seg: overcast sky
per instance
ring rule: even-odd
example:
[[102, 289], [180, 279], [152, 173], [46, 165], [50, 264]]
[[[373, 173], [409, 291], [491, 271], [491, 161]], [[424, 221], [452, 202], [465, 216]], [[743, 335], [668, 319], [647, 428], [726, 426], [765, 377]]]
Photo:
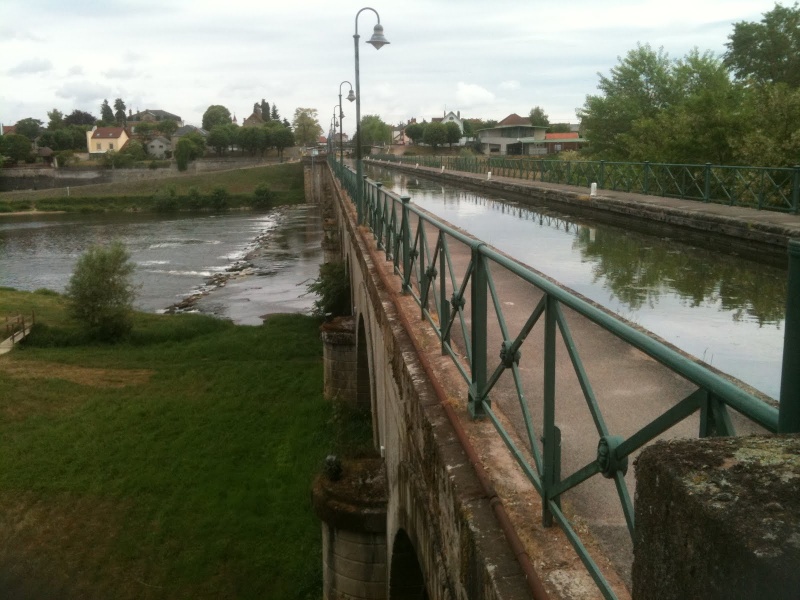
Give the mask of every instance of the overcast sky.
[[[178, 114], [188, 123], [200, 125], [203, 113], [210, 104], [223, 104], [241, 120], [252, 112], [253, 103], [264, 98], [290, 121], [297, 106], [317, 108], [321, 125], [328, 131], [342, 80], [354, 81], [355, 14], [365, 5], [362, 0], [1, 0], [0, 5], [0, 122], [9, 125], [28, 116], [47, 122], [46, 112], [54, 107], [67, 114], [77, 107], [99, 117], [101, 101], [121, 97], [132, 110], [154, 108]], [[389, 124], [442, 116], [445, 110], [459, 111], [465, 118], [502, 119], [512, 112], [526, 116], [533, 106], [542, 106], [552, 122], [577, 122], [575, 111], [597, 90], [598, 72], [607, 74], [637, 42], [663, 48], [671, 58], [682, 58], [693, 46], [722, 55], [735, 21], [759, 21], [776, 3], [772, 0], [405, 0], [373, 1], [390, 44], [379, 51], [364, 43], [371, 35], [377, 18], [370, 10], [359, 15], [362, 115], [377, 114]], [[345, 132], [353, 133], [355, 106], [344, 100]]]

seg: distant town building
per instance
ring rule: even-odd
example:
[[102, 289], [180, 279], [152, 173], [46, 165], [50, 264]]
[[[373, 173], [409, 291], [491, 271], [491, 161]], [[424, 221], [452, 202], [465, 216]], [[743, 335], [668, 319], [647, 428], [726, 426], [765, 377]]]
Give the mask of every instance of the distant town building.
[[150, 157], [161, 159], [166, 158], [168, 152], [172, 152], [172, 148], [169, 140], [162, 136], [156, 136], [154, 139], [147, 143], [147, 152]]
[[105, 154], [110, 151], [119, 151], [123, 148], [130, 138], [128, 133], [123, 127], [100, 127], [94, 126], [91, 130], [86, 132], [87, 144], [87, 148], [90, 156], [100, 156]]
[[546, 126], [533, 126], [528, 117], [522, 117], [516, 113], [512, 113], [502, 120], [495, 127], [478, 130], [477, 135], [483, 153], [504, 155], [511, 154], [524, 154], [539, 155], [547, 153], [544, 145], [538, 145], [537, 142], [544, 142], [547, 128]]
[[173, 120], [180, 126], [184, 126], [184, 123], [180, 116], [158, 109], [146, 109], [133, 114], [129, 115], [128, 122], [132, 123], [141, 122], [157, 122], [165, 120]]

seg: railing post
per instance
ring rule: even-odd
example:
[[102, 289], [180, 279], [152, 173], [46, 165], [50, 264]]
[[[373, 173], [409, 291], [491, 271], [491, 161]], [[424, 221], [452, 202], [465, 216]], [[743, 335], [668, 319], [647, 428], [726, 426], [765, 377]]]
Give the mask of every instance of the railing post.
[[364, 210], [367, 182], [368, 177], [362, 174], [360, 182], [360, 187], [357, 192], [356, 208], [357, 210], [357, 224], [362, 224], [364, 220]]
[[370, 206], [369, 214], [370, 218], [369, 223], [373, 230], [373, 234], [377, 237], [376, 225], [378, 220], [378, 207], [380, 203], [380, 199], [382, 188], [382, 182], [375, 182], [376, 189], [374, 199]]
[[544, 394], [543, 413], [543, 449], [544, 471], [542, 480], [543, 494], [543, 509], [542, 520], [543, 526], [548, 527], [552, 526], [553, 516], [549, 508], [549, 503], [551, 499], [551, 490], [560, 477], [560, 430], [555, 424], [555, 394], [556, 372], [556, 300], [549, 293], [546, 298], [545, 313], [544, 346], [544, 367], [543, 390]]
[[789, 259], [786, 312], [784, 324], [784, 343], [781, 382], [778, 433], [795, 433], [800, 432], [800, 240], [790, 240], [788, 249]]
[[411, 199], [408, 195], [401, 196], [402, 206], [402, 220], [401, 224], [402, 246], [403, 281], [401, 290], [405, 293], [410, 291], [411, 269], [411, 242], [409, 216], [409, 211], [408, 207]]
[[472, 261], [474, 266], [471, 285], [472, 358], [471, 371], [472, 379], [469, 390], [468, 407], [470, 415], [473, 419], [485, 416], [482, 400], [487, 381], [487, 341], [488, 277], [486, 261], [479, 249], [485, 244], [481, 243], [472, 248]]
[[[446, 345], [450, 343], [450, 331], [449, 322], [455, 309], [447, 299], [447, 282], [446, 271], [447, 263], [446, 248], [443, 237], [444, 233], [440, 230], [438, 243], [440, 251], [439, 260], [439, 271], [440, 275], [439, 279], [440, 291], [439, 313], [440, 329], [442, 331], [441, 348], [442, 355], [447, 355]], [[447, 329], [447, 336], [444, 335], [444, 329]]]
[[704, 202], [709, 202], [711, 193], [710, 191], [711, 183], [711, 163], [705, 163], [704, 174]]
[[792, 213], [797, 214], [800, 209], [800, 165], [794, 165], [793, 170], [792, 200]]
[[643, 191], [645, 195], [649, 195], [649, 189], [650, 167], [650, 162], [645, 160], [644, 166]]
[[606, 161], [602, 160], [600, 161], [599, 186], [602, 189], [606, 188], [605, 187], [605, 162]]

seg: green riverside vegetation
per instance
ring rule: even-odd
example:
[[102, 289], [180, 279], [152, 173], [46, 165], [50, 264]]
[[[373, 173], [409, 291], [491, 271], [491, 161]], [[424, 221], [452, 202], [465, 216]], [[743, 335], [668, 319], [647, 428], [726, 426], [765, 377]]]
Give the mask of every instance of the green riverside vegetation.
[[[296, 162], [212, 172], [196, 175], [177, 175], [173, 178], [160, 178], [72, 187], [68, 197], [64, 188], [7, 192], [0, 194], [0, 213], [39, 211], [92, 212], [113, 211], [155, 211], [168, 212], [178, 210], [216, 210], [247, 207], [263, 208], [280, 204], [298, 204], [304, 202], [303, 168], [301, 163]], [[264, 190], [270, 190], [265, 198]]]
[[[22, 292], [0, 287], [0, 316], [36, 313], [34, 332], [10, 353], [0, 357], [0, 589], [12, 596], [75, 598], [190, 598], [201, 597], [317, 599], [322, 591], [320, 525], [310, 507], [310, 484], [329, 452], [347, 458], [373, 455], [370, 415], [338, 402], [324, 402], [318, 318], [298, 315], [275, 315], [260, 327], [245, 327], [202, 315], [133, 314], [132, 329], [121, 344], [101, 344], [69, 316], [67, 299], [53, 291]], [[304, 203], [302, 164], [295, 163], [161, 179], [73, 188], [68, 198], [62, 189], [0, 193], [0, 212], [49, 211], [151, 211], [218, 210]]]
[[321, 596], [320, 524], [311, 511], [309, 485], [329, 452], [336, 451], [336, 423], [342, 416], [322, 398], [323, 372], [318, 319], [300, 315], [275, 315], [259, 327], [247, 327], [200, 315], [162, 315], [135, 313], [132, 333], [121, 344], [105, 345], [88, 341], [68, 318], [65, 298], [51, 291], [22, 292], [0, 287], [0, 315], [36, 313], [36, 325], [28, 340], [0, 359], [0, 588], [20, 597], [105, 598], [317, 598]]

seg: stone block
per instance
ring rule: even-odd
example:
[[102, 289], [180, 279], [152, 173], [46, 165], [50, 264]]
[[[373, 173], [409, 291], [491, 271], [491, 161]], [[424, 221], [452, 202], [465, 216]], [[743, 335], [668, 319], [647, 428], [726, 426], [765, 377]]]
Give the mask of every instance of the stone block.
[[637, 486], [635, 511], [636, 531], [634, 542], [633, 595], [637, 600], [701, 598], [748, 599], [756, 598], [795, 599], [800, 598], [800, 435], [756, 436], [660, 442], [645, 449], [636, 461]]

